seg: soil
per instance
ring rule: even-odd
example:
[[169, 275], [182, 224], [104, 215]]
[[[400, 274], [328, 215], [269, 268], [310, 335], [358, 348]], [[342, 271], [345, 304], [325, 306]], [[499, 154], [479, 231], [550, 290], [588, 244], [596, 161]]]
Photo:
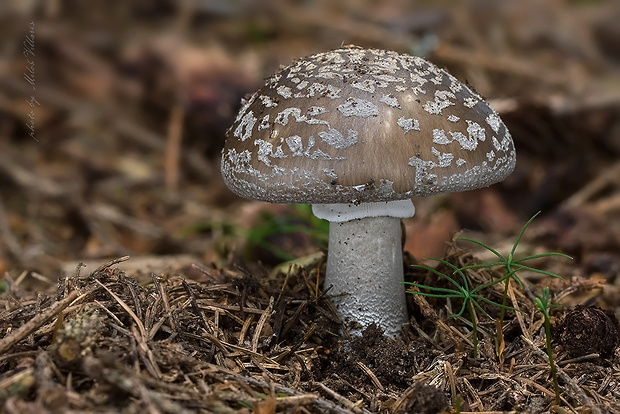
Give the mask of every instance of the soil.
[[[0, 6], [0, 31], [4, 40], [0, 61], [0, 411], [8, 413], [467, 413], [620, 413], [620, 376], [617, 311], [620, 301], [620, 89], [616, 18], [620, 7], [614, 1], [514, 2], [305, 1], [271, 0], [258, 3], [224, 0], [201, 2], [108, 2], [104, 5], [62, 0], [46, 2], [11, 2]], [[405, 281], [450, 289], [455, 286], [421, 264], [450, 275], [452, 268], [498, 261], [494, 252], [457, 238], [472, 237], [507, 257], [527, 219], [541, 211], [519, 240], [514, 259], [557, 251], [573, 257], [551, 256], [525, 262], [548, 275], [523, 268], [505, 291], [502, 283], [480, 290], [475, 316], [456, 298], [426, 297], [406, 285], [409, 320], [399, 338], [387, 338], [374, 324], [355, 337], [339, 319], [322, 284], [327, 250], [327, 224], [313, 217], [308, 206], [283, 206], [238, 199], [224, 186], [218, 169], [226, 128], [232, 124], [243, 96], [257, 89], [268, 75], [300, 56], [336, 48], [345, 43], [422, 55], [471, 85], [498, 111], [514, 138], [518, 161], [514, 172], [501, 183], [485, 189], [415, 200], [416, 217], [402, 221]], [[546, 286], [550, 291], [551, 353], [557, 366], [558, 396], [549, 362], [544, 318], [534, 302]], [[505, 276], [501, 265], [466, 270], [466, 281], [473, 289]], [[475, 356], [472, 317], [478, 321], [478, 351]], [[508, 307], [501, 327], [499, 307], [505, 296]]]

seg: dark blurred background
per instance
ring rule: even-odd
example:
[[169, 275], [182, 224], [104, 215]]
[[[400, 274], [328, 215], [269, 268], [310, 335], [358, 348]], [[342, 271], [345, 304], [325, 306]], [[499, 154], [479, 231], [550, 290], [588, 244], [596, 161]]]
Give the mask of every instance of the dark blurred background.
[[0, 219], [0, 274], [56, 277], [79, 260], [148, 255], [185, 256], [214, 263], [238, 258], [273, 265], [288, 255], [293, 257], [315, 252], [322, 239], [304, 231], [288, 234], [284, 222], [315, 226], [305, 209], [239, 200], [224, 187], [219, 174], [219, 158], [226, 128], [232, 123], [242, 97], [260, 87], [266, 77], [295, 58], [349, 44], [386, 49], [423, 56], [474, 87], [498, 111], [510, 129], [517, 147], [518, 163], [514, 173], [501, 184], [478, 191], [416, 200], [417, 216], [405, 222], [407, 232], [406, 249], [416, 257], [440, 255], [454, 232], [465, 228], [498, 242], [515, 233], [534, 212], [543, 210], [531, 239], [576, 256], [580, 268], [612, 277], [620, 272], [620, 2], [616, 1], [574, 0], [470, 0], [466, 1], [356, 0], [182, 0], [89, 2], [70, 0], [7, 0], [0, 3]]

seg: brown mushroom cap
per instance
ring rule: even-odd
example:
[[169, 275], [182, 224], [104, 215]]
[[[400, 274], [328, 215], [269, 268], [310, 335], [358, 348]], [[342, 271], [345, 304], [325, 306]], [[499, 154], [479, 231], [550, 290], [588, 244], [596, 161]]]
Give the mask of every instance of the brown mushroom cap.
[[514, 168], [516, 157], [512, 138], [496, 112], [476, 93], [449, 74], [421, 58], [388, 51], [348, 47], [299, 59], [272, 76], [243, 106], [229, 131], [222, 155], [222, 174], [227, 185], [240, 196], [278, 203], [353, 203], [397, 200], [484, 187], [504, 179]]

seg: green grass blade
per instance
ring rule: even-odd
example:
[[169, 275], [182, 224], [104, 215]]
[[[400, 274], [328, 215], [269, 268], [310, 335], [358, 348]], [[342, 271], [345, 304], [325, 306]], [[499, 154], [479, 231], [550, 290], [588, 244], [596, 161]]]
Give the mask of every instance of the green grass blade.
[[517, 270], [512, 270], [501, 279], [505, 280], [507, 276], [509, 278], [510, 278], [516, 281], [519, 286], [519, 287], [523, 287], [523, 284], [517, 273], [519, 269], [515, 269]]
[[457, 314], [454, 314], [450, 315], [451, 317], [456, 318], [461, 317], [465, 310], [469, 299], [465, 299], [464, 301], [463, 299], [463, 303], [460, 310]]
[[549, 318], [548, 310], [548, 306], [547, 306], [542, 302], [540, 298], [536, 297], [534, 300], [535, 304], [538, 309], [543, 315], [545, 318]]
[[422, 289], [429, 290], [437, 292], [451, 293], [456, 294], [460, 294], [460, 291], [454, 290], [455, 289], [444, 288], [432, 286], [425, 285], [413, 282], [402, 282], [405, 284], [417, 287], [417, 288]]
[[520, 268], [517, 270], [528, 270], [532, 272], [549, 276], [560, 279], [564, 281], [566, 280], [562, 277], [552, 272], [542, 270], [531, 267], [524, 265], [519, 264], [515, 264], [515, 268], [516, 267]]
[[[422, 268], [432, 272], [436, 275], [441, 277], [449, 281], [460, 290], [463, 290], [462, 286], [449, 276], [437, 270], [425, 265], [412, 265], [412, 267]], [[430, 258], [425, 258], [428, 260], [433, 260], [445, 264], [454, 269], [458, 269], [454, 265], [442, 259]]]
[[472, 302], [477, 309], [483, 314], [490, 319], [493, 319], [481, 306], [477, 301], [472, 301]]
[[437, 298], [445, 298], [443, 299], [452, 298], [463, 298], [463, 296], [459, 294], [451, 294], [453, 295], [445, 294], [435, 294], [426, 292], [406, 291], [409, 293], [422, 296]]
[[[503, 276], [497, 280], [504, 282], [506, 279], [511, 278], [516, 281], [520, 288], [524, 285], [516, 274], [519, 269], [515, 269], [517, 270], [511, 270]], [[511, 266], [510, 267], [514, 266], [514, 264]], [[507, 268], [510, 266], [506, 266]]]
[[521, 258], [513, 260], [513, 263], [516, 263], [524, 261], [529, 260], [547, 257], [552, 256], [559, 256], [567, 258], [573, 261], [573, 257], [570, 256], [562, 253], [554, 252], [550, 252], [548, 253], [544, 253], [528, 256]]
[[487, 288], [496, 284], [498, 284], [504, 281], [505, 279], [505, 277], [501, 277], [503, 278], [496, 279], [476, 287], [470, 292], [473, 293], [474, 293]]
[[503, 260], [505, 260], [505, 258], [497, 251], [490, 246], [480, 241], [474, 239], [468, 238], [457, 238], [454, 240], [461, 241], [466, 241], [474, 243], [479, 245], [490, 251], [496, 255], [498, 257]]
[[488, 268], [498, 266], [505, 266], [506, 262], [491, 262], [489, 263], [484, 263], [472, 265], [465, 266], [459, 269], [463, 270], [466, 270], [480, 268]]
[[519, 243], [525, 231], [529, 225], [541, 212], [539, 211], [530, 218], [523, 227], [520, 232], [515, 242], [511, 251], [511, 255], [515, 255], [514, 254]]
[[[434, 259], [447, 266], [454, 270], [452, 274], [457, 273], [460, 275], [463, 282], [463, 285], [459, 285], [458, 283], [454, 282], [453, 283], [458, 286], [461, 290], [465, 292], [469, 292], [469, 284], [467, 279], [465, 275], [460, 268], [449, 262], [442, 259]], [[444, 275], [444, 277], [449, 278], [448, 276]]]
[[499, 303], [486, 298], [479, 295], [476, 295], [476, 299], [478, 299], [490, 305], [491, 305], [508, 310], [518, 311], [524, 313], [526, 313], [525, 312], [510, 306]]

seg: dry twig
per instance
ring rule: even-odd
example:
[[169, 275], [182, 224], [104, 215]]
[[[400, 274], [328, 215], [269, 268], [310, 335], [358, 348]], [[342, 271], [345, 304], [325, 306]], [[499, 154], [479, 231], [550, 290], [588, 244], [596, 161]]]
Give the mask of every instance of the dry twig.
[[[556, 367], [558, 375], [562, 380], [570, 389], [574, 398], [581, 404], [587, 406], [591, 410], [592, 414], [603, 414], [597, 404], [592, 401], [575, 381], [560, 367]], [[548, 355], [537, 347], [535, 345], [532, 341], [525, 337], [522, 337], [525, 342], [532, 350], [538, 358], [548, 361]]]
[[72, 304], [76, 301], [81, 301], [88, 297], [89, 293], [85, 293], [80, 295], [78, 291], [72, 291], [63, 299], [54, 303], [48, 308], [35, 316], [10, 334], [0, 340], [0, 354], [4, 354], [13, 346], [34, 332], [42, 326], [60, 314], [64, 309]]

